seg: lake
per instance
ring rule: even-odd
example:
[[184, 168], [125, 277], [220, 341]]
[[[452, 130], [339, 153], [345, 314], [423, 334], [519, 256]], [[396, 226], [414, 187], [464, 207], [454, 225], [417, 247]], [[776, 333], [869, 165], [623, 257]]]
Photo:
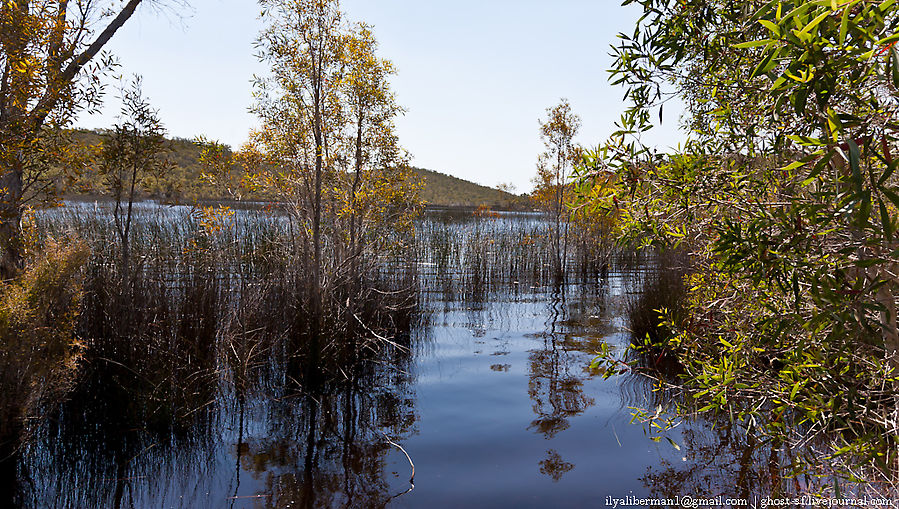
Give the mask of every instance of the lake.
[[[142, 204], [135, 242], [146, 277], [121, 308], [114, 308], [101, 275], [114, 254], [90, 262], [81, 330], [87, 345], [80, 367], [63, 397], [46, 404], [41, 418], [27, 427], [22, 443], [0, 465], [0, 502], [27, 507], [201, 508], [248, 507], [603, 507], [613, 498], [694, 496], [752, 499], [773, 489], [804, 488], [814, 481], [782, 478], [781, 469], [797, 453], [753, 441], [735, 428], [693, 419], [675, 419], [664, 433], [634, 419], [635, 407], [660, 414], [678, 397], [659, 390], [653, 378], [631, 372], [604, 378], [602, 369], [589, 366], [604, 344], [619, 356], [630, 342], [627, 313], [659, 266], [655, 258], [611, 249], [597, 266], [573, 268], [564, 286], [550, 284], [540, 242], [547, 223], [537, 214], [507, 213], [475, 218], [471, 213], [430, 211], [418, 222], [414, 258], [385, 262], [385, 298], [414, 283], [414, 305], [396, 313], [400, 334], [364, 345], [371, 352], [350, 368], [337, 364], [317, 383], [306, 382], [307, 358], [291, 355], [290, 312], [284, 305], [289, 276], [279, 291], [257, 291], [261, 263], [246, 254], [210, 267], [187, 263], [195, 220], [188, 209]], [[115, 237], [98, 225], [108, 221], [108, 206], [81, 203], [39, 217], [50, 231], [87, 231], [95, 246], [112, 245]], [[238, 211], [230, 236], [259, 239], [269, 224], [284, 224], [261, 211]], [[329, 363], [327, 347], [320, 365]]]

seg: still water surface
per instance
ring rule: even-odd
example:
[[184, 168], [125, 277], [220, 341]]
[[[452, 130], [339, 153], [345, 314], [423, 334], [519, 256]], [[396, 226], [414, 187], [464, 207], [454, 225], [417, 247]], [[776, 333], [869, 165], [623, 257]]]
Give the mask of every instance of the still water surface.
[[[609, 270], [589, 278], [575, 278], [560, 290], [535, 281], [494, 276], [476, 293], [460, 283], [470, 276], [464, 247], [455, 247], [462, 255], [436, 260], [434, 232], [453, 239], [499, 237], [524, 229], [539, 230], [543, 221], [532, 215], [477, 218], [430, 214], [419, 227], [420, 316], [407, 337], [408, 349], [375, 358], [373, 372], [353, 383], [325, 387], [313, 393], [283, 389], [291, 371], [279, 371], [245, 391], [238, 391], [218, 360], [211, 385], [189, 379], [203, 404], [169, 419], [146, 409], [154, 394], [136, 396], [128, 380], [148, 375], [103, 359], [88, 359], [72, 392], [41, 427], [17, 460], [15, 483], [27, 505], [38, 507], [224, 508], [229, 507], [603, 507], [607, 496], [746, 496], [760, 481], [753, 469], [755, 449], [748, 450], [702, 423], [684, 423], [658, 442], [650, 440], [643, 425], [632, 423], [631, 407], [654, 407], [658, 399], [650, 380], [628, 374], [605, 379], [588, 365], [603, 343], [621, 351], [629, 342], [624, 314], [627, 300], [638, 292], [647, 264], [610, 261]], [[512, 263], [488, 247], [483, 252], [495, 263]]]

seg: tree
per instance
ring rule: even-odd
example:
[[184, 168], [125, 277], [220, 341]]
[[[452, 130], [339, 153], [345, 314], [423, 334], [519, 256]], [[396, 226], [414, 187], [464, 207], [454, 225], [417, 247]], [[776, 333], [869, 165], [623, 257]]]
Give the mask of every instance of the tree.
[[7, 279], [18, 274], [22, 266], [21, 229], [20, 222], [25, 205], [46, 193], [51, 188], [46, 178], [48, 168], [65, 157], [58, 136], [60, 129], [68, 124], [76, 112], [98, 105], [102, 90], [98, 76], [114, 63], [109, 56], [94, 60], [114, 34], [134, 13], [141, 0], [126, 0], [119, 9], [103, 8], [92, 2], [61, 0], [23, 0], [18, 2], [5, 1], [0, 4], [0, 166], [2, 173], [0, 180], [0, 277]]
[[[303, 275], [308, 288], [312, 352], [317, 352], [318, 333], [325, 312], [346, 319], [334, 321], [352, 331], [359, 320], [356, 303], [365, 299], [370, 289], [361, 285], [393, 242], [412, 233], [412, 221], [419, 209], [418, 190], [394, 131], [393, 119], [401, 112], [389, 87], [389, 76], [395, 72], [392, 64], [376, 55], [377, 44], [368, 26], [347, 24], [336, 0], [263, 1], [263, 16], [268, 25], [259, 38], [260, 58], [271, 65], [271, 75], [256, 82], [256, 104], [254, 109], [263, 124], [251, 135], [251, 142], [236, 155], [251, 176], [247, 179], [256, 189], [284, 203], [297, 232], [293, 239], [310, 269]], [[325, 311], [323, 299], [338, 303]]]
[[[348, 152], [352, 152], [352, 168], [346, 165], [342, 174], [349, 177], [348, 194], [344, 201], [345, 215], [349, 221], [349, 256], [351, 260], [351, 278], [358, 278], [358, 260], [367, 243], [375, 238], [365, 238], [362, 221], [379, 204], [371, 200], [376, 194], [378, 179], [388, 179], [388, 188], [402, 189], [404, 180], [410, 179], [406, 157], [399, 145], [394, 130], [393, 119], [403, 111], [396, 103], [395, 97], [390, 88], [388, 78], [396, 72], [392, 62], [376, 56], [377, 44], [369, 25], [357, 24], [351, 31], [343, 36], [341, 58], [345, 66], [340, 83], [340, 91], [345, 99], [349, 125]], [[395, 221], [402, 218], [402, 208], [396, 208], [401, 214], [393, 218], [382, 218], [387, 221]]]
[[272, 65], [271, 76], [257, 81], [255, 110], [263, 124], [252, 136], [252, 143], [240, 152], [257, 154], [249, 159], [259, 164], [255, 185], [290, 203], [293, 217], [309, 232], [310, 246], [305, 247], [315, 267], [313, 279], [320, 286], [325, 238], [339, 266], [359, 257], [369, 241], [384, 237], [364, 230], [366, 225], [399, 225], [398, 220], [405, 217], [406, 207], [417, 200], [408, 191], [411, 175], [407, 168], [405, 152], [399, 147], [392, 119], [402, 112], [390, 88], [389, 77], [396, 72], [392, 63], [376, 56], [377, 44], [370, 27], [364, 24], [346, 25], [337, 0], [266, 2], [266, 16], [270, 25], [259, 38], [260, 57]]
[[115, 126], [112, 132], [106, 135], [101, 145], [101, 153], [99, 173], [105, 177], [106, 183], [115, 201], [113, 215], [121, 246], [121, 261], [123, 269], [127, 269], [129, 257], [129, 235], [132, 219], [132, 209], [136, 194], [141, 188], [146, 188], [151, 179], [160, 179], [171, 164], [160, 155], [168, 149], [165, 129], [158, 117], [158, 113], [152, 108], [142, 93], [140, 77], [136, 77], [127, 88], [123, 87], [121, 93], [122, 103], [121, 122]]
[[538, 158], [537, 176], [534, 178], [535, 188], [533, 195], [535, 201], [552, 214], [553, 226], [551, 233], [551, 243], [553, 250], [554, 268], [557, 281], [561, 281], [564, 277], [567, 262], [568, 236], [570, 214], [568, 203], [571, 171], [581, 150], [572, 142], [580, 127], [580, 118], [571, 111], [570, 105], [566, 99], [562, 99], [559, 104], [552, 108], [547, 108], [547, 118], [540, 122], [541, 137], [546, 149]]
[[[631, 102], [612, 141], [586, 158], [581, 177], [595, 184], [589, 195], [593, 205], [616, 217], [622, 237], [641, 244], [686, 247], [693, 256], [688, 299], [689, 319], [672, 324], [676, 332], [664, 345], [679, 352], [689, 384], [708, 390], [709, 409], [723, 409], [735, 397], [772, 396], [776, 403], [765, 412], [797, 416], [822, 427], [849, 426], [863, 438], [855, 444], [868, 451], [870, 442], [888, 445], [882, 437], [896, 429], [896, 401], [890, 401], [899, 346], [896, 323], [897, 270], [896, 243], [898, 195], [894, 154], [899, 126], [899, 47], [899, 8], [894, 1], [683, 1], [640, 0], [644, 13], [633, 35], [622, 35], [613, 72], [614, 82], [625, 85]], [[692, 139], [678, 153], [658, 154], [640, 144], [638, 134], [650, 128], [670, 93], [684, 97]], [[862, 394], [877, 406], [843, 401], [843, 393]], [[741, 418], [765, 420], [758, 410], [736, 409]], [[763, 429], [776, 434], [785, 432], [776, 422]]]
[[337, 0], [262, 0], [263, 18], [269, 24], [258, 38], [259, 58], [272, 66], [271, 78], [257, 80], [257, 104], [254, 109], [263, 122], [262, 128], [252, 137], [278, 166], [279, 171], [268, 183], [282, 189], [293, 204], [292, 209], [301, 220], [310, 224], [312, 247], [312, 301], [320, 303], [319, 290], [321, 283], [322, 249], [321, 232], [323, 179], [327, 179], [333, 164], [331, 145], [337, 137], [340, 111], [337, 96], [337, 88], [341, 69], [339, 32], [342, 16]]

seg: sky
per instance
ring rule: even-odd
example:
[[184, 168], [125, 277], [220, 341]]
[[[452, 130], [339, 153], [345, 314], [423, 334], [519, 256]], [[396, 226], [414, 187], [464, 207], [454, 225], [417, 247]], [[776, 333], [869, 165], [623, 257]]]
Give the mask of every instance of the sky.
[[[543, 151], [538, 122], [562, 98], [567, 98], [583, 123], [576, 142], [594, 147], [610, 135], [623, 108], [623, 89], [610, 87], [607, 71], [611, 66], [610, 48], [619, 32], [632, 32], [637, 9], [619, 6], [619, 0], [462, 0], [443, 2], [428, 0], [343, 0], [340, 5], [350, 20], [373, 24], [381, 57], [391, 59], [399, 70], [392, 82], [399, 103], [408, 111], [396, 121], [400, 143], [411, 153], [413, 165], [442, 172], [489, 186], [511, 182], [518, 192], [530, 192], [538, 154]], [[252, 75], [266, 73], [266, 65], [255, 58], [253, 43], [262, 26], [257, 3], [247, 0], [192, 0], [188, 7], [145, 2], [106, 46], [122, 63], [115, 73], [122, 76], [142, 75], [144, 91], [171, 135], [189, 139], [201, 135], [239, 148], [257, 122], [248, 110], [252, 103]], [[80, 116], [76, 125], [89, 128], [112, 127], [119, 109], [114, 86], [110, 86], [101, 113]], [[677, 107], [666, 106], [666, 122], [646, 139], [659, 147], [675, 146], [681, 137], [677, 130]]]

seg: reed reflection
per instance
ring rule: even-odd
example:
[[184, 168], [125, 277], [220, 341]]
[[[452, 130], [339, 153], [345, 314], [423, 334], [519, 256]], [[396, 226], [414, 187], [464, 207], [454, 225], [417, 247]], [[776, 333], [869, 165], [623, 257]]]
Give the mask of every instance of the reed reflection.
[[[49, 219], [49, 229], [73, 227], [92, 234], [95, 254], [87, 267], [82, 311], [75, 329], [86, 345], [77, 382], [63, 401], [45, 409], [46, 419], [28, 421], [3, 443], [2, 480], [10, 507], [220, 507], [255, 500], [271, 507], [316, 506], [341, 500], [341, 505], [369, 507], [392, 496], [384, 463], [391, 446], [385, 436], [404, 436], [416, 420], [406, 374], [411, 357], [410, 329], [417, 323], [416, 273], [396, 269], [368, 275], [366, 280], [353, 283], [357, 295], [381, 291], [377, 299], [357, 299], [353, 314], [357, 326], [334, 328], [318, 342], [310, 342], [303, 270], [284, 248], [283, 233], [266, 217], [264, 223], [245, 219], [224, 236], [206, 237], [189, 216], [148, 215], [135, 225], [134, 265], [123, 271], [113, 251], [102, 249], [110, 232], [101, 219], [91, 215], [68, 212]], [[348, 281], [328, 294], [340, 299], [350, 287]]]

